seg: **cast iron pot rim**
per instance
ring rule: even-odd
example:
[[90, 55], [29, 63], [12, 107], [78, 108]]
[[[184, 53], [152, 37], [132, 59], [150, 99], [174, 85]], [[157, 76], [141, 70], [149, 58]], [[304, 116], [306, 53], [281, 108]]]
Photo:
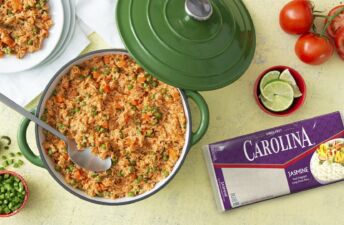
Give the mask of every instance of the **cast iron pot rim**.
[[[39, 135], [38, 131], [39, 126], [36, 124], [35, 126], [36, 144], [38, 148], [39, 154], [43, 162], [45, 167], [53, 178], [66, 190], [70, 193], [78, 197], [83, 200], [93, 203], [101, 205], [110, 205], [108, 206], [117, 205], [125, 205], [134, 203], [145, 199], [155, 194], [167, 185], [175, 176], [179, 171], [182, 166], [191, 147], [191, 142], [192, 126], [190, 109], [187, 97], [185, 93], [182, 89], [176, 88], [179, 90], [182, 97], [185, 103], [184, 111], [188, 116], [189, 134], [185, 141], [186, 141], [185, 153], [179, 157], [182, 157], [179, 165], [174, 172], [170, 177], [165, 179], [159, 188], [146, 195], [133, 200], [122, 202], [111, 203], [87, 198], [79, 194], [68, 187], [68, 185], [58, 179], [53, 172], [44, 156], [39, 139]], [[103, 49], [90, 52], [79, 56], [71, 60], [59, 69], [51, 79], [42, 93], [36, 111], [36, 115], [38, 118], [41, 110], [44, 98], [50, 88], [52, 84], [55, 80], [64, 70], [72, 65], [76, 62], [82, 59], [96, 54], [103, 53], [111, 53], [115, 54], [115, 52], [128, 54], [131, 57], [127, 51], [123, 49]]]

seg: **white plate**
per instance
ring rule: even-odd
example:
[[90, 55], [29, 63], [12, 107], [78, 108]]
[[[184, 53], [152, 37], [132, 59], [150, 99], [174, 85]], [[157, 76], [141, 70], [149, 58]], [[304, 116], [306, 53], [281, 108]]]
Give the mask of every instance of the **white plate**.
[[68, 46], [73, 35], [74, 35], [76, 23], [76, 13], [75, 6], [73, 2], [73, 0], [69, 0], [70, 10], [70, 28], [68, 32], [67, 31], [67, 36], [61, 47], [55, 52], [53, 56], [49, 57], [49, 61], [48, 59], [45, 63], [49, 63], [55, 60], [65, 51]]
[[50, 9], [50, 14], [52, 18], [53, 24], [49, 31], [49, 36], [44, 40], [42, 49], [34, 53], [27, 54], [23, 59], [19, 59], [12, 55], [6, 56], [0, 59], [0, 73], [11, 73], [18, 72], [30, 69], [36, 66], [46, 59], [50, 55], [57, 45], [59, 41], [62, 34], [64, 22], [64, 10], [61, 1], [57, 0], [52, 0], [48, 2]]
[[39, 64], [42, 65], [43, 65], [52, 61], [55, 57], [61, 50], [68, 40], [69, 33], [71, 28], [71, 19], [72, 15], [71, 8], [70, 0], [62, 0], [64, 11], [64, 22], [62, 34], [60, 39], [57, 45], [53, 51], [44, 61]]

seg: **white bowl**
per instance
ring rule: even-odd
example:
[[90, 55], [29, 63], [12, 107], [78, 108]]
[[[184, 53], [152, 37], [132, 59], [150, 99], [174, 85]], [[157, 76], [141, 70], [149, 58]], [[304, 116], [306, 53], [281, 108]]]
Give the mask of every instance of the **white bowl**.
[[46, 59], [53, 52], [60, 40], [63, 31], [64, 21], [64, 9], [61, 1], [52, 0], [48, 2], [50, 9], [50, 14], [52, 18], [53, 24], [49, 31], [49, 36], [44, 40], [42, 49], [36, 52], [28, 54], [23, 58], [19, 59], [14, 55], [9, 55], [4, 57], [0, 59], [0, 73], [13, 73], [22, 71], [30, 69], [38, 65]]

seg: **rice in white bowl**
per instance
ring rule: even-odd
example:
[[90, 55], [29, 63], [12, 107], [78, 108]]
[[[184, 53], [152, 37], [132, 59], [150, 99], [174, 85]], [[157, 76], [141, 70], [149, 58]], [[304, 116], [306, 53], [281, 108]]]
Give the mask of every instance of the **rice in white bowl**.
[[310, 165], [311, 171], [313, 175], [319, 183], [323, 184], [337, 181], [343, 179], [344, 179], [344, 168], [341, 164], [335, 163], [324, 162], [323, 164], [320, 164], [320, 160], [315, 152], [310, 162]]
[[[317, 150], [313, 155], [310, 162], [310, 168], [312, 173], [314, 177], [319, 183], [324, 184], [325, 184], [337, 181], [344, 179], [344, 165], [340, 163], [334, 162], [330, 160], [320, 160], [320, 156]], [[330, 149], [329, 145], [340, 142], [343, 146], [344, 144], [344, 143], [343, 139], [336, 139], [328, 142], [323, 145]]]

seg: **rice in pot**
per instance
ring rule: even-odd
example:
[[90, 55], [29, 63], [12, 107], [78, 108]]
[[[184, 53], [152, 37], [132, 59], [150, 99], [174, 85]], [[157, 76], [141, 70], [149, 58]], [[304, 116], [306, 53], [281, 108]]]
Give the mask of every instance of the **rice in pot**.
[[93, 152], [102, 158], [111, 157], [113, 163], [112, 168], [105, 172], [97, 173], [85, 170], [74, 164], [68, 156], [65, 143], [61, 140], [49, 133], [45, 132], [46, 139], [42, 146], [55, 164], [55, 169], [62, 174], [66, 182], [74, 187], [84, 191], [91, 196], [97, 196], [114, 199], [129, 196], [135, 196], [152, 189], [157, 183], [169, 175], [180, 155], [185, 143], [186, 121], [184, 109], [179, 91], [175, 88], [159, 81], [147, 73], [126, 55], [116, 54], [100, 57], [95, 57], [81, 64], [73, 67], [61, 80], [54, 91], [53, 95], [47, 100], [42, 118], [51, 125], [69, 137], [75, 139], [80, 149], [90, 146]]

